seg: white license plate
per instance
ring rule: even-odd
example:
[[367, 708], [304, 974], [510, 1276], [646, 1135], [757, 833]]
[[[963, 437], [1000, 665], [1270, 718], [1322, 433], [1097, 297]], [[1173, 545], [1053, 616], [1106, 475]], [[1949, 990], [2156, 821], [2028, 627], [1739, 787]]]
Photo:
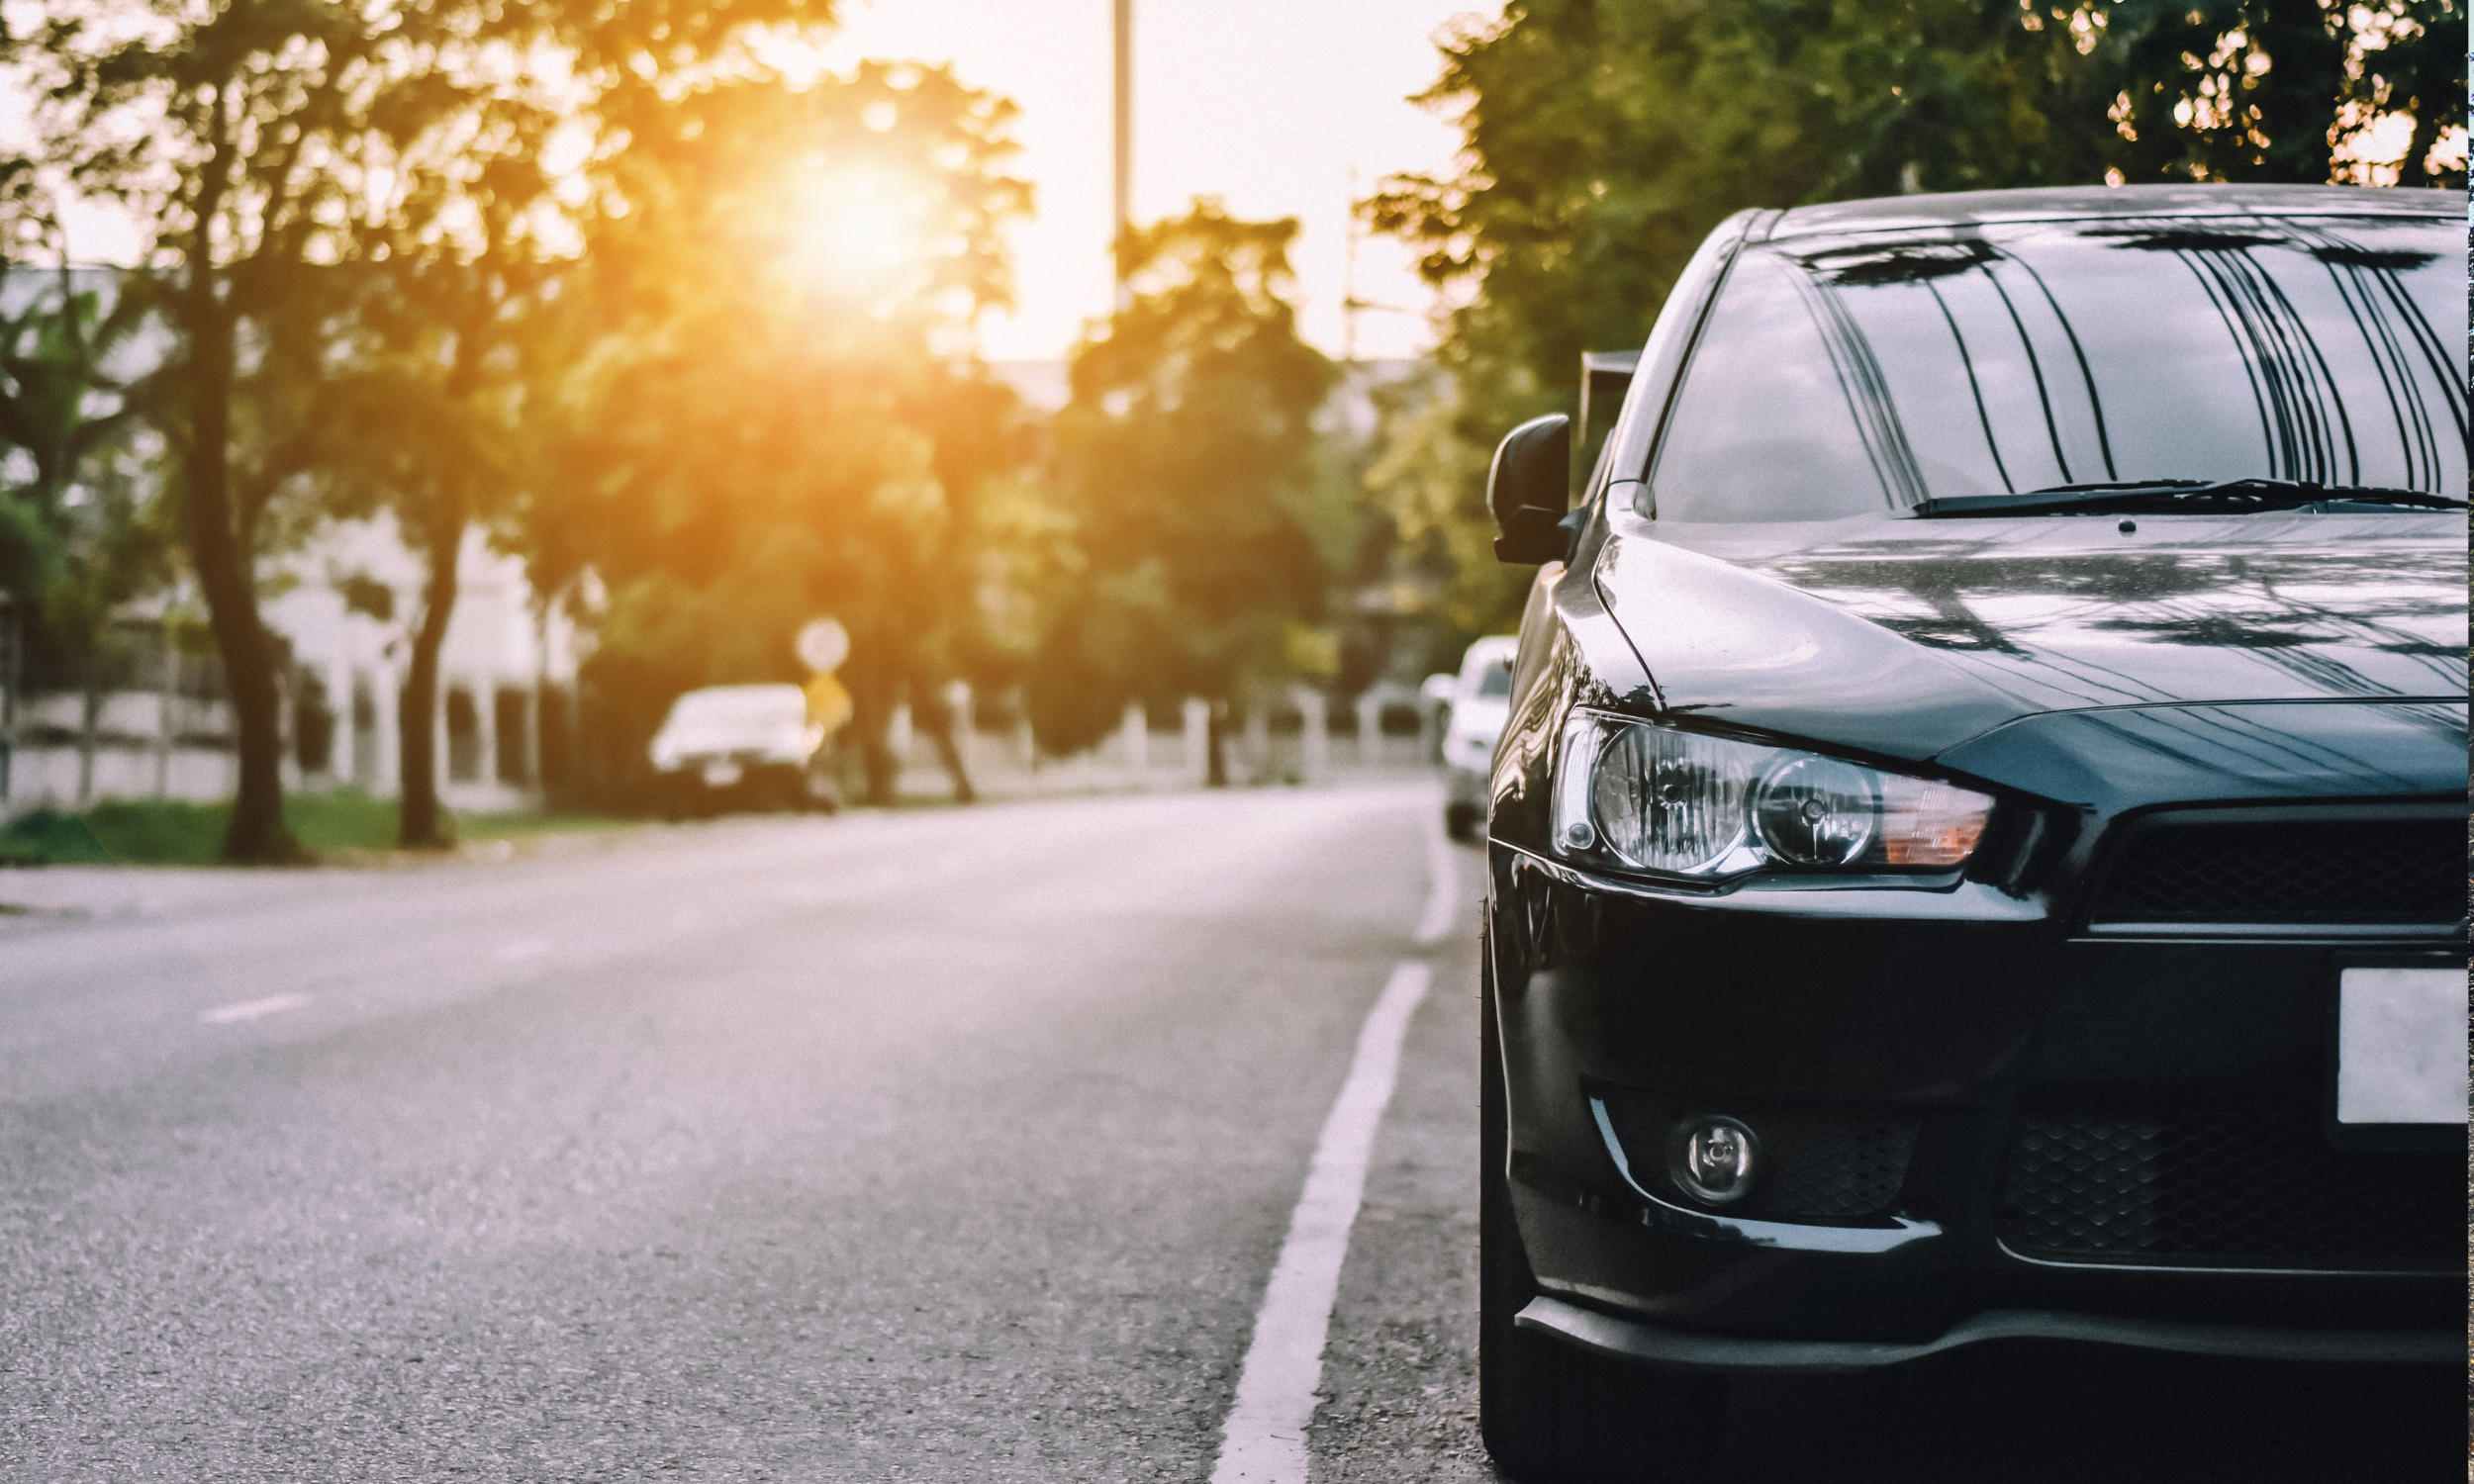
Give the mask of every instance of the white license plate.
[[710, 788], [718, 788], [732, 787], [739, 783], [743, 775], [741, 767], [733, 763], [714, 763], [707, 766], [703, 771], [703, 782]]
[[2456, 969], [2343, 969], [2339, 982], [2336, 1118], [2339, 1125], [2463, 1124], [2468, 1114], [2467, 975]]

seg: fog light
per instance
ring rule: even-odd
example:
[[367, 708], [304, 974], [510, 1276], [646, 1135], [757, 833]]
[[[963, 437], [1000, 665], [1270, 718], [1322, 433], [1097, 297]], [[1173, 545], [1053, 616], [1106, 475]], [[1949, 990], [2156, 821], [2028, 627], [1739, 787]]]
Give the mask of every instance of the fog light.
[[1702, 1202], [1715, 1205], [1732, 1202], [1750, 1191], [1757, 1169], [1757, 1140], [1753, 1130], [1738, 1121], [1722, 1117], [1702, 1117], [1678, 1125], [1669, 1139], [1668, 1159], [1670, 1176], [1685, 1193]]

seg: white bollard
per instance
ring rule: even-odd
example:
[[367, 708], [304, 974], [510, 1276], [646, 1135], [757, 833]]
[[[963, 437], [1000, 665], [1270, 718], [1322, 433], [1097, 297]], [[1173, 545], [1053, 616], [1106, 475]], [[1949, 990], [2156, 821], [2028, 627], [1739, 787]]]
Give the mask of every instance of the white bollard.
[[895, 705], [889, 718], [887, 744], [899, 771], [906, 771], [910, 764], [913, 741], [913, 732], [910, 708], [906, 701]]
[[1209, 742], [1208, 735], [1210, 707], [1208, 702], [1199, 698], [1188, 697], [1183, 704], [1184, 763], [1188, 782], [1199, 785], [1208, 781]]
[[401, 790], [401, 746], [400, 713], [403, 678], [392, 666], [382, 665], [375, 668], [372, 680], [376, 737], [375, 777], [367, 781], [366, 787], [375, 797], [397, 797]]
[[1300, 712], [1300, 781], [1311, 783], [1326, 778], [1329, 772], [1329, 758], [1326, 698], [1322, 693], [1307, 687], [1300, 686], [1292, 689], [1292, 700]]

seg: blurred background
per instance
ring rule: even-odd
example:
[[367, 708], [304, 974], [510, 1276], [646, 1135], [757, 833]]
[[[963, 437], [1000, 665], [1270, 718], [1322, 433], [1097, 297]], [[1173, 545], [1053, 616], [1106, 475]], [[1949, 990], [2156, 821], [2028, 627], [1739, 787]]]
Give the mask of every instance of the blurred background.
[[[1691, 246], [1733, 210], [1870, 195], [2094, 181], [2288, 180], [2464, 188], [2466, 17], [2456, 0], [2037, 3], [2033, 0], [1538, 0], [1490, 13], [1436, 3], [1012, 6], [990, 0], [716, 0], [700, 7], [427, 0], [364, 8], [19, 0], [0, 20], [0, 856], [266, 861], [605, 821], [669, 807], [655, 735], [683, 693], [731, 684], [806, 688], [815, 803], [1287, 781], [1429, 766], [1444, 693], [1420, 683], [1515, 620], [1528, 572], [1493, 562], [1481, 487], [1494, 438], [1527, 416], [1575, 409], [1585, 353], [1637, 347]], [[846, 642], [822, 669], [794, 640], [828, 617]]]

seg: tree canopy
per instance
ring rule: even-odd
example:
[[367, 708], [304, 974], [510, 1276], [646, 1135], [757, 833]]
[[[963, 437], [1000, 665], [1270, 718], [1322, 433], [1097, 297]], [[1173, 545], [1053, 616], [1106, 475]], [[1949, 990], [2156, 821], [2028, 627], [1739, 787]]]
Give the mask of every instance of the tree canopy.
[[[1441, 354], [1456, 379], [1448, 417], [1428, 405], [1394, 419], [1379, 495], [1403, 521], [1483, 521], [1473, 484], [1495, 437], [1530, 415], [1570, 408], [1582, 350], [1639, 346], [1692, 248], [1733, 211], [1901, 193], [2125, 181], [2255, 180], [2465, 185], [2465, 21], [2461, 0], [2398, 0], [2348, 7], [2294, 0], [1525, 0], [1490, 22], [1472, 22], [1443, 42], [1441, 75], [1422, 101], [1456, 115], [1466, 141], [1457, 173], [1390, 179], [1364, 208], [1378, 227], [1419, 246], [1425, 275], [1461, 294]], [[1458, 610], [1504, 622], [1514, 598], [1494, 573], [1461, 569], [1451, 592]], [[1461, 452], [1407, 446], [1439, 436], [1470, 445]]]
[[[182, 531], [232, 692], [240, 768], [225, 852], [234, 860], [282, 860], [296, 854], [280, 811], [281, 689], [277, 653], [258, 616], [255, 567], [266, 502], [283, 481], [236, 478], [237, 397], [257, 347], [304, 324], [342, 267], [358, 264], [469, 265], [507, 254], [508, 243], [557, 243], [564, 220], [590, 204], [598, 163], [685, 92], [715, 77], [762, 69], [747, 46], [761, 29], [811, 26], [830, 19], [825, 0], [712, 0], [700, 5], [579, 3], [575, 0], [409, 0], [366, 6], [280, 3], [276, 0], [60, 0], [24, 32], [0, 33], [0, 61], [18, 71], [34, 100], [34, 145], [17, 206], [69, 196], [118, 202], [147, 237], [139, 270], [162, 283], [166, 323], [178, 341], [175, 399], [162, 417], [176, 451]], [[323, 359], [291, 360], [311, 372], [305, 392], [315, 394]], [[292, 445], [259, 437], [259, 451]]]
[[938, 68], [873, 63], [800, 89], [763, 81], [716, 88], [670, 111], [634, 139], [615, 178], [617, 194], [590, 230], [587, 268], [561, 289], [576, 337], [562, 382], [542, 389], [536, 415], [558, 428], [521, 520], [539, 582], [552, 590], [588, 567], [610, 593], [596, 668], [604, 686], [641, 697], [632, 729], [650, 732], [651, 710], [688, 686], [797, 677], [790, 636], [816, 614], [836, 615], [854, 639], [849, 679], [876, 794], [891, 790], [882, 727], [903, 688], [924, 695], [970, 657], [979, 610], [971, 573], [982, 534], [979, 494], [1019, 462], [1015, 400], [968, 359], [970, 325], [1011, 292], [1000, 227], [1028, 206], [1028, 187], [1004, 173], [1012, 107]]
[[0, 443], [17, 453], [0, 467], [0, 598], [10, 601], [20, 632], [41, 639], [33, 650], [49, 668], [87, 672], [114, 606], [166, 580], [170, 541], [159, 502], [148, 500], [141, 449], [148, 436], [142, 417], [149, 386], [118, 363], [146, 319], [144, 296], [94, 286], [61, 264], [46, 274], [29, 270], [13, 287], [19, 305], [0, 305]]
[[1071, 530], [1071, 573], [1059, 589], [1033, 676], [1033, 720], [1044, 743], [1061, 752], [1087, 745], [1114, 725], [1128, 701], [1166, 702], [1188, 696], [1233, 700], [1241, 691], [1329, 665], [1320, 626], [1330, 583], [1357, 549], [1352, 496], [1321, 454], [1315, 418], [1339, 377], [1335, 366], [1297, 336], [1287, 255], [1297, 223], [1242, 221], [1206, 200], [1182, 217], [1132, 231], [1121, 247], [1132, 289], [1130, 302], [1077, 347], [1070, 362], [1071, 402], [1054, 423], [1054, 498]]

